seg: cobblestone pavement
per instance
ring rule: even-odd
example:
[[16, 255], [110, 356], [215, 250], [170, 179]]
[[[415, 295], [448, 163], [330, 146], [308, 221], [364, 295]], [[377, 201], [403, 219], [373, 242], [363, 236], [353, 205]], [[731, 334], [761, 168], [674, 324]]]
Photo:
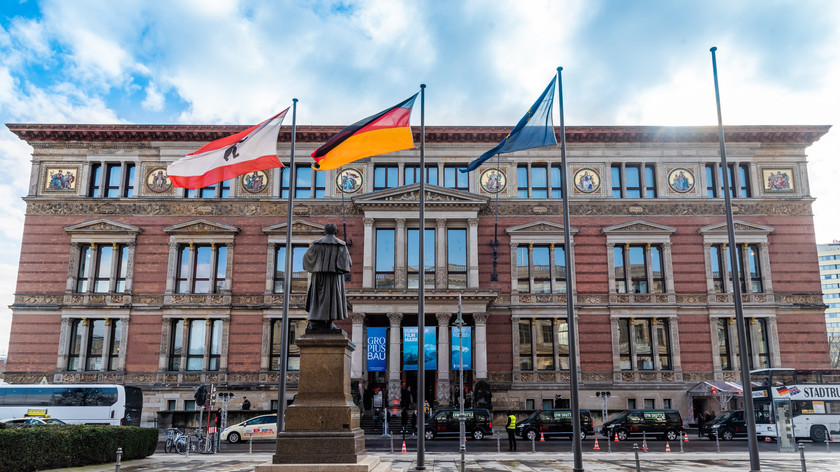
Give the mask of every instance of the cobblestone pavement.
[[[252, 472], [255, 465], [271, 462], [271, 454], [224, 453], [220, 454], [183, 456], [168, 454], [157, 454], [141, 460], [128, 461], [121, 464], [120, 472], [164, 472], [201, 471], [224, 472]], [[640, 470], [647, 472], [670, 472], [749, 471], [749, 457], [747, 453], [731, 454], [691, 453], [653, 454], [649, 453], [640, 456]], [[571, 453], [559, 454], [537, 454], [521, 452], [467, 455], [465, 469], [469, 471], [508, 472], [528, 472], [573, 471], [573, 458]], [[601, 454], [596, 457], [584, 455], [583, 463], [585, 471], [619, 471], [626, 472], [635, 470], [635, 459], [633, 453], [613, 453], [608, 455]], [[760, 456], [762, 472], [796, 472], [802, 470], [799, 453], [765, 453]], [[454, 472], [460, 470], [460, 455], [451, 453], [426, 453], [425, 458], [425, 470], [432, 472]], [[840, 472], [840, 454], [812, 453], [806, 455], [807, 472]], [[415, 469], [416, 454], [398, 454], [377, 454], [384, 461], [391, 462], [395, 470], [409, 471]], [[115, 470], [115, 463], [105, 465], [60, 469], [54, 471], [111, 472]]]

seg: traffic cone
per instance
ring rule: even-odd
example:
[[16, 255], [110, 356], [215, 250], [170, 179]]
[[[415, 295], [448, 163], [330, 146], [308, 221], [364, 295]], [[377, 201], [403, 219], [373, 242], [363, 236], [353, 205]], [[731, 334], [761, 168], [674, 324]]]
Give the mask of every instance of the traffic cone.
[[618, 434], [616, 433], [615, 432], [615, 437], [614, 442], [619, 442]]
[[649, 450], [646, 440], [647, 439], [643, 440], [642, 449], [643, 452], [648, 452]]
[[670, 442], [666, 441], [666, 447], [665, 451], [666, 453], [670, 453], [671, 452], [669, 443]]
[[544, 436], [543, 432], [541, 432], [540, 437], [540, 442], [545, 442]]
[[593, 450], [600, 450], [599, 444], [598, 442], [598, 438], [596, 437], [595, 436], [595, 441]]
[[685, 433], [684, 431], [684, 442], [689, 442], [689, 438], [686, 431]]
[[401, 453], [405, 453], [407, 452], [406, 448], [406, 444], [404, 440], [402, 443], [402, 446]]

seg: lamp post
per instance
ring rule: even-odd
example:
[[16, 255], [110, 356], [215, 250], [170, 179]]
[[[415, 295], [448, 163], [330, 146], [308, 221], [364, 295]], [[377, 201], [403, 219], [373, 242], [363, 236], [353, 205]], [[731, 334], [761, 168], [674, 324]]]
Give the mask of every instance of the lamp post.
[[464, 367], [463, 358], [463, 330], [464, 321], [462, 317], [461, 302], [461, 294], [459, 294], [458, 313], [457, 317], [454, 323], [458, 328], [459, 350], [459, 403], [460, 407], [459, 418], [459, 434], [460, 468], [461, 472], [465, 471], [465, 425], [464, 402], [463, 367]]
[[[608, 408], [607, 403], [608, 399], [612, 394], [608, 391], [596, 391], [595, 396], [601, 399], [602, 407], [602, 429], [605, 422], [606, 424], [608, 413]], [[608, 443], [610, 438], [608, 436]]]

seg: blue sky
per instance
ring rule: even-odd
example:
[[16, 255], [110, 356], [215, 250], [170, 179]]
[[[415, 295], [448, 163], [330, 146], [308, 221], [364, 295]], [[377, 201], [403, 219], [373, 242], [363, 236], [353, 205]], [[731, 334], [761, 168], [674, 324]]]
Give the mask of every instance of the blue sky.
[[[430, 125], [514, 125], [547, 84], [558, 65], [563, 67], [566, 125], [716, 125], [716, 116], [709, 47], [717, 46], [724, 124], [840, 124], [840, 2], [752, 0], [520, 1], [494, 0], [442, 1], [395, 0], [345, 1], [101, 0], [0, 0], [0, 123], [63, 123], [254, 124], [290, 105], [292, 97], [299, 99], [298, 124], [346, 125], [400, 101], [426, 83], [426, 123]], [[0, 164], [12, 177], [0, 181], [0, 356], [6, 352], [17, 266], [32, 150], [0, 124]], [[840, 201], [840, 130], [834, 129], [808, 151], [818, 243], [840, 239], [840, 221], [833, 207]]]

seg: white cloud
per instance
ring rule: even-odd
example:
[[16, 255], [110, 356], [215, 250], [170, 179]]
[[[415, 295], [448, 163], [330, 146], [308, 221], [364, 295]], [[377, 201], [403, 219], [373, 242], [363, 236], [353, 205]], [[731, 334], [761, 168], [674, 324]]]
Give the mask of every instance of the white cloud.
[[144, 109], [155, 111], [159, 111], [163, 109], [165, 99], [164, 96], [157, 88], [154, 84], [150, 84], [145, 89], [146, 93], [146, 97], [143, 101], [141, 105]]

